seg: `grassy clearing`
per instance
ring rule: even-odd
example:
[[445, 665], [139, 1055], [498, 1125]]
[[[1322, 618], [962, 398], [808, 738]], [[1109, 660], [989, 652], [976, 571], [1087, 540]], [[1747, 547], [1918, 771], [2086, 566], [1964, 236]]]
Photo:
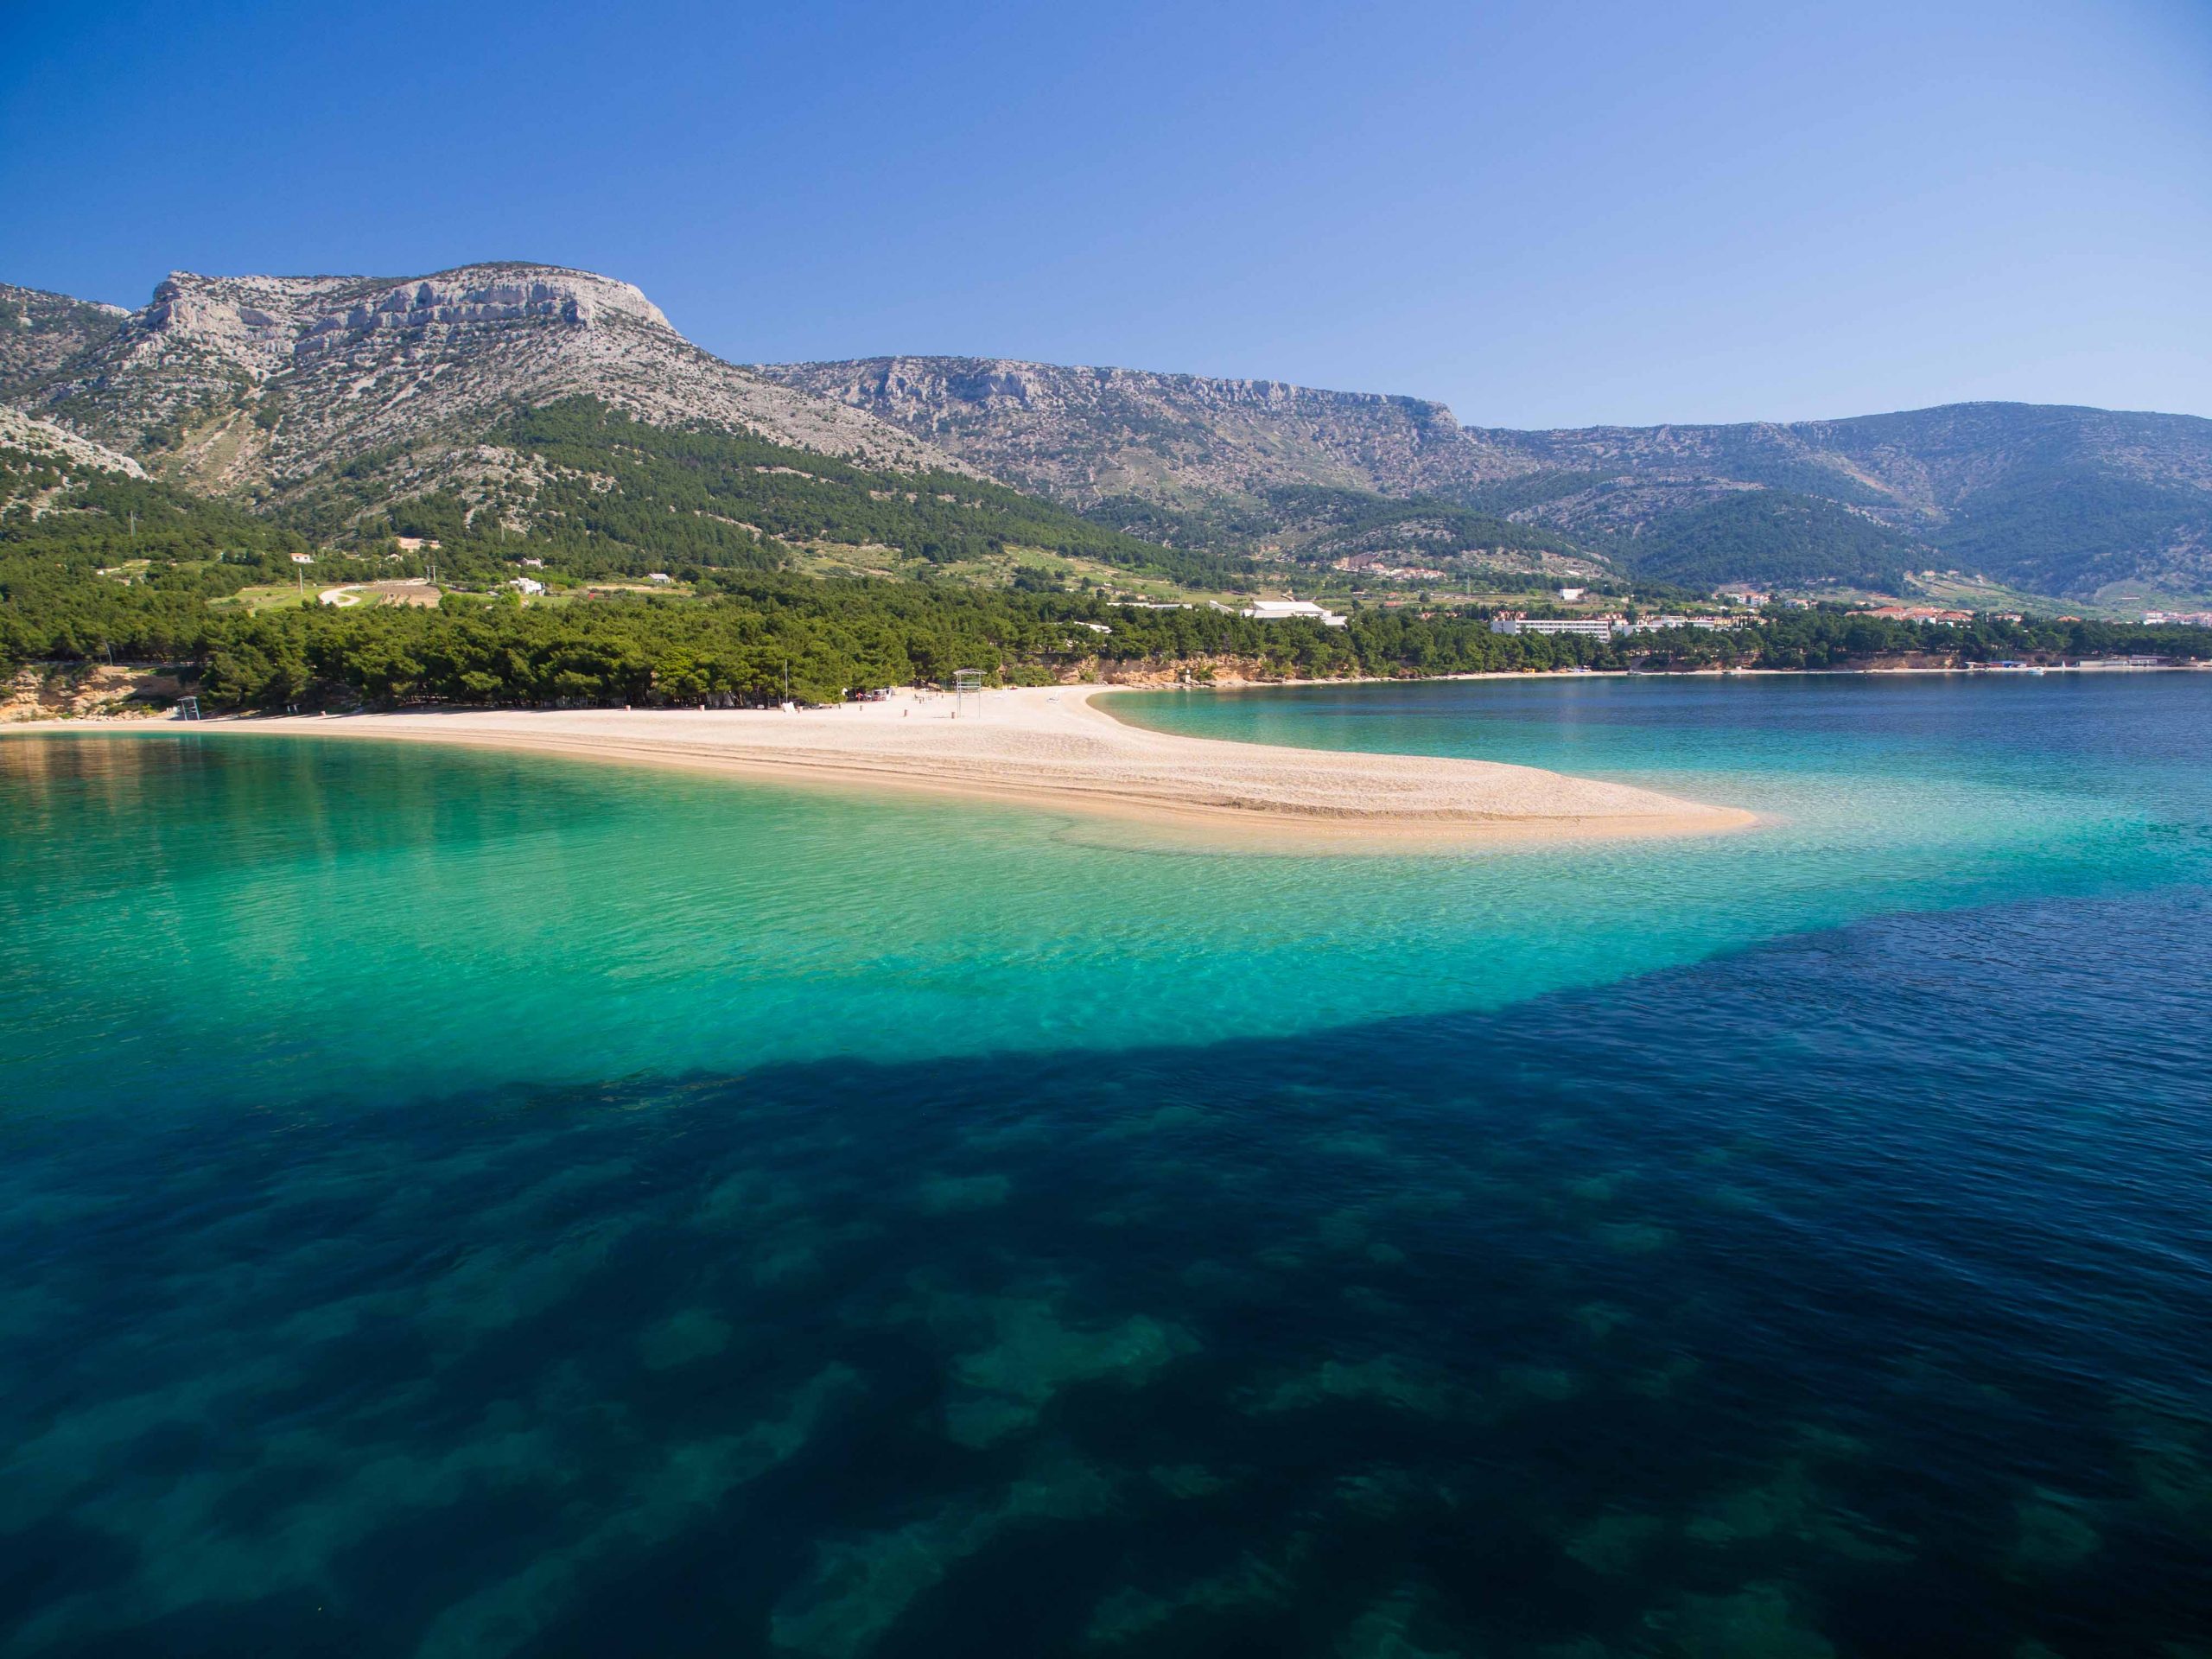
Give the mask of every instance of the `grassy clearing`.
[[1010, 546], [1001, 551], [961, 560], [933, 563], [887, 546], [817, 543], [802, 547], [796, 569], [802, 575], [825, 577], [862, 576], [908, 581], [933, 580], [989, 589], [1010, 588], [1023, 576], [1076, 592], [1089, 587], [1111, 596], [1183, 602], [1235, 597], [1225, 590], [1193, 589], [1165, 576], [1135, 571], [1098, 560], [1030, 547]]
[[316, 605], [318, 588], [308, 587], [303, 596], [296, 582], [289, 582], [253, 585], [243, 588], [229, 597], [208, 601], [209, 608], [216, 610], [241, 611], [255, 613], [270, 610], [294, 609]]

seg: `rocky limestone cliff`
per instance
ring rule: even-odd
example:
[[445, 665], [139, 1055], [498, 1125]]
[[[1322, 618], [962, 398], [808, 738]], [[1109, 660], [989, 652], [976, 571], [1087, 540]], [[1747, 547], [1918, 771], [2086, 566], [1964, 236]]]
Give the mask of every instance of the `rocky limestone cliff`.
[[111, 472], [136, 479], [146, 478], [145, 471], [137, 461], [48, 423], [30, 417], [14, 409], [0, 405], [0, 450], [17, 451], [67, 468], [87, 468]]
[[469, 448], [501, 410], [585, 393], [658, 424], [702, 423], [757, 433], [777, 442], [896, 470], [966, 467], [942, 452], [861, 411], [748, 372], [690, 345], [634, 286], [587, 273], [531, 264], [493, 263], [402, 280], [342, 276], [220, 278], [175, 272], [105, 339], [93, 340], [14, 402], [84, 435], [147, 457], [157, 472], [207, 490], [276, 498], [318, 474], [394, 449], [411, 450], [410, 471], [419, 477], [442, 446]]
[[1443, 404], [1414, 397], [1321, 391], [1274, 381], [1224, 379], [1110, 368], [1065, 367], [1007, 359], [900, 357], [843, 362], [760, 365], [758, 373], [863, 410], [961, 455], [979, 467], [1082, 508], [1121, 497], [1182, 507], [1211, 498], [1244, 496], [1274, 486], [1315, 484], [1396, 495], [1444, 489], [1530, 468], [1535, 463], [1502, 455], [1469, 437]]

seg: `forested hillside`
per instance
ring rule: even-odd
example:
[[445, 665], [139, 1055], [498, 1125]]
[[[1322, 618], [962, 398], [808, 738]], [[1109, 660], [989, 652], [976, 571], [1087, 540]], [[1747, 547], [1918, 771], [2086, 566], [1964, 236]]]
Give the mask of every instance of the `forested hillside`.
[[[1484, 429], [1472, 436], [1548, 474], [1612, 480], [1609, 493], [1564, 492], [1531, 503], [1517, 515], [1576, 534], [1635, 536], [1655, 531], [1669, 544], [1696, 537], [1684, 512], [1699, 510], [1681, 486], [1750, 486], [1844, 509], [1850, 516], [1774, 514], [1763, 530], [1748, 518], [1732, 518], [1728, 541], [1706, 544], [1728, 568], [1726, 579], [1757, 580], [1778, 568], [1850, 581], [1872, 560], [1890, 570], [1925, 566], [1982, 572], [2029, 592], [2087, 599], [2115, 587], [2182, 594], [2212, 594], [2212, 422], [2193, 416], [2029, 404], [1974, 404], [1827, 422], [1523, 432]], [[1860, 526], [1872, 523], [1892, 533], [1887, 543], [1869, 537]], [[1672, 500], [1638, 488], [1675, 486]]]
[[715, 428], [649, 425], [588, 397], [515, 412], [486, 435], [487, 442], [517, 456], [513, 486], [469, 492], [442, 490], [388, 504], [378, 482], [384, 457], [365, 457], [352, 478], [341, 469], [279, 518], [315, 534], [365, 541], [386, 533], [437, 537], [459, 562], [475, 555], [506, 560], [518, 535], [556, 567], [583, 575], [787, 568], [797, 543], [884, 546], [937, 565], [1011, 547], [1033, 547], [1214, 587], [1241, 573], [1243, 563], [1141, 541], [969, 474], [892, 474]]
[[[613, 593], [526, 604], [500, 582], [525, 556], [552, 579], [566, 567], [625, 567], [687, 500], [728, 504], [775, 473], [766, 449], [640, 428], [603, 410], [573, 406], [515, 417], [537, 454], [612, 467], [546, 535], [484, 540], [461, 526], [442, 559], [482, 564], [481, 591], [449, 593], [435, 607], [300, 606], [284, 597], [310, 547], [315, 587], [389, 576], [388, 542], [336, 551], [289, 528], [156, 482], [23, 448], [0, 449], [0, 671], [23, 662], [117, 658], [200, 665], [200, 690], [213, 708], [390, 706], [425, 701], [520, 705], [772, 701], [784, 693], [829, 700], [854, 687], [945, 679], [955, 668], [978, 667], [1001, 681], [1041, 681], [1133, 664], [1210, 674], [1216, 662], [1277, 676], [1404, 675], [1653, 664], [1758, 663], [1793, 668], [1841, 665], [1885, 652], [1944, 652], [1986, 661], [2017, 655], [2139, 650], [2212, 658], [2212, 632], [2081, 623], [1928, 627], [1837, 613], [1801, 613], [1738, 630], [1606, 639], [1493, 633], [1481, 611], [1362, 610], [1347, 628], [1254, 621], [1213, 608], [1144, 609], [1091, 594], [983, 590], [942, 582], [819, 581], [768, 568], [780, 543], [736, 526], [691, 543], [684, 597]], [[804, 499], [771, 492], [747, 510], [776, 509], [786, 531], [864, 533], [938, 520], [904, 499], [877, 504], [893, 518], [873, 524], [805, 518]], [[931, 505], [1037, 534], [1020, 500], [948, 492], [956, 500]], [[943, 534], [980, 533], [955, 516]], [[274, 590], [266, 609], [236, 602]]]
[[1890, 592], [1901, 591], [1918, 547], [1907, 537], [1858, 512], [1820, 499], [1783, 490], [1736, 490], [1642, 523], [1626, 533], [1591, 535], [1589, 538], [1638, 577], [1701, 591], [1730, 581], [1801, 588], [1836, 582]]

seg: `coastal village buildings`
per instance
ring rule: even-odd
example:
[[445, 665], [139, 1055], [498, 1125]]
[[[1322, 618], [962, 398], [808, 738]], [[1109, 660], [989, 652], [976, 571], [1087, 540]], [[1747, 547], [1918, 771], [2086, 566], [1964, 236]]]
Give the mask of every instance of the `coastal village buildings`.
[[1616, 632], [1626, 634], [1662, 632], [1686, 628], [1696, 628], [1717, 631], [1732, 631], [1744, 626], [1745, 619], [1732, 617], [1703, 616], [1663, 613], [1641, 617], [1632, 622], [1624, 622], [1617, 628]]
[[1970, 625], [1975, 619], [1975, 613], [1970, 611], [1925, 606], [1885, 606], [1868, 610], [1865, 614], [1885, 620], [1935, 623], [1953, 626]]

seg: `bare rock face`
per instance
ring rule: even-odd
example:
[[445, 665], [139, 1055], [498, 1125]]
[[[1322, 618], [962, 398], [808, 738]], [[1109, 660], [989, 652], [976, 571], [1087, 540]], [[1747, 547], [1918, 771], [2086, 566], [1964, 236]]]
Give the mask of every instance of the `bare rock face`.
[[899, 357], [832, 363], [761, 365], [757, 372], [872, 414], [962, 455], [975, 465], [1081, 507], [1125, 495], [1171, 505], [1287, 485], [1321, 485], [1398, 495], [1457, 486], [1534, 468], [1470, 436], [1443, 404], [1414, 397], [1322, 391], [1276, 381], [1230, 379], [998, 359]]
[[158, 471], [206, 490], [276, 497], [318, 473], [399, 448], [414, 451], [417, 473], [442, 446], [470, 448], [503, 410], [587, 394], [656, 424], [707, 423], [897, 471], [970, 470], [926, 443], [861, 412], [750, 373], [690, 345], [636, 287], [584, 272], [537, 265], [494, 263], [402, 280], [343, 276], [219, 278], [175, 272], [158, 287], [151, 302], [15, 401], [84, 435], [148, 456]]
[[147, 475], [137, 461], [80, 437], [48, 422], [37, 420], [11, 408], [0, 405], [0, 450], [16, 452], [67, 470], [97, 469], [142, 480]]

